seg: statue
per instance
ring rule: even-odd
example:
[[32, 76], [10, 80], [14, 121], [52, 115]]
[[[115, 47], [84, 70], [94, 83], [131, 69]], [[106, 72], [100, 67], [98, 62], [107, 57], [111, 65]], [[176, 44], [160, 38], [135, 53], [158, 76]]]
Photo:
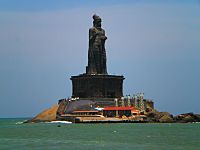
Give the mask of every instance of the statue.
[[[105, 40], [106, 42], [107, 38], [105, 34], [105, 30], [101, 28], [101, 19], [98, 15], [93, 15], [93, 27], [89, 29], [89, 38], [88, 59], [88, 63], [86, 69], [86, 73], [81, 74], [77, 76], [73, 76], [71, 77], [72, 83], [72, 96], [73, 98], [77, 97], [91, 99], [96, 100], [100, 98], [118, 98], [123, 97], [123, 80], [126, 79], [122, 76], [112, 75], [107, 74], [106, 59]], [[109, 104], [109, 105], [113, 103], [113, 99], [107, 103], [107, 101], [105, 101], [105, 105]], [[100, 101], [98, 100], [100, 104], [99, 105], [103, 104], [105, 100]]]
[[89, 42], [88, 59], [88, 65], [86, 68], [86, 74], [107, 74], [106, 59], [105, 42], [107, 38], [105, 35], [105, 30], [101, 28], [101, 18], [95, 14], [94, 16], [93, 14], [93, 27], [89, 29]]

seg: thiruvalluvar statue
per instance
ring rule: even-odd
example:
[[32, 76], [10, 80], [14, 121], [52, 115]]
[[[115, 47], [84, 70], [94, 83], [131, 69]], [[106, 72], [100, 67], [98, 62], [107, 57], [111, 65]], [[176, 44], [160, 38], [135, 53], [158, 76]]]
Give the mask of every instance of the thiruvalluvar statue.
[[101, 18], [95, 14], [93, 16], [93, 27], [89, 29], [89, 41], [88, 58], [88, 65], [86, 68], [86, 74], [92, 75], [101, 74], [107, 74], [106, 59], [105, 42], [107, 38], [105, 35], [105, 30], [101, 28]]

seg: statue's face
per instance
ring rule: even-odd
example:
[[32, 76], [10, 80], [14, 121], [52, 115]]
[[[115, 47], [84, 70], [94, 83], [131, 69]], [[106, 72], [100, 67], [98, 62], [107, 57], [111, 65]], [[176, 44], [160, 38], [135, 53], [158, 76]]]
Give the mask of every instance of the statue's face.
[[96, 22], [96, 27], [101, 27], [101, 20], [100, 20]]

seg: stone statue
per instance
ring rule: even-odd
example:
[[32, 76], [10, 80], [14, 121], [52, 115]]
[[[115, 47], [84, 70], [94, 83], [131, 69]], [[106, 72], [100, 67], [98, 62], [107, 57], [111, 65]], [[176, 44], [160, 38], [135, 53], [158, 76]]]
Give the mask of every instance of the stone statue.
[[[123, 97], [123, 80], [126, 79], [122, 76], [113, 75], [109, 75], [107, 72], [106, 61], [106, 57], [105, 42], [107, 38], [105, 35], [105, 31], [101, 27], [101, 19], [98, 15], [93, 15], [93, 27], [89, 29], [89, 38], [88, 59], [88, 63], [86, 69], [86, 73], [81, 74], [77, 76], [73, 76], [71, 77], [72, 83], [72, 96], [73, 98], [77, 97], [91, 99], [95, 101], [96, 100], [100, 103], [97, 105], [100, 105], [105, 106], [113, 104], [113, 99]], [[99, 98], [111, 98], [108, 102], [107, 99], [105, 99], [105, 104], [103, 99], [99, 101]]]
[[101, 28], [101, 18], [95, 14], [94, 16], [93, 14], [93, 27], [89, 29], [89, 42], [88, 59], [88, 65], [86, 68], [86, 74], [107, 74], [106, 59], [105, 42], [107, 38], [105, 35], [105, 30]]

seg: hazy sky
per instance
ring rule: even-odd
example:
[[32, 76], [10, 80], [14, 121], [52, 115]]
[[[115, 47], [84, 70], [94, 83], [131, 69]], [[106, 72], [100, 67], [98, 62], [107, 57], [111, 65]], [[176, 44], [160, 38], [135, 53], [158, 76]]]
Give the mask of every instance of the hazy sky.
[[106, 31], [108, 39], [106, 43], [107, 59], [107, 65], [109, 74], [125, 75], [124, 88], [124, 95], [129, 94], [133, 95], [138, 92], [145, 92], [145, 98], [153, 99], [155, 103], [155, 107], [160, 111], [168, 111], [174, 114], [189, 112], [200, 113], [200, 102], [199, 98], [200, 86], [200, 2], [196, 0], [168, 0], [164, 1], [158, 0], [110, 0], [108, 3], [107, 0], [96, 1], [90, 0], [78, 0], [76, 1], [62, 0], [0, 0], [0, 109], [0, 117], [22, 117], [33, 116], [45, 109], [56, 103], [59, 99], [71, 96], [71, 85], [70, 76], [84, 73], [87, 62], [88, 36], [88, 30], [92, 25], [92, 16], [95, 12], [102, 17], [102, 26]]

